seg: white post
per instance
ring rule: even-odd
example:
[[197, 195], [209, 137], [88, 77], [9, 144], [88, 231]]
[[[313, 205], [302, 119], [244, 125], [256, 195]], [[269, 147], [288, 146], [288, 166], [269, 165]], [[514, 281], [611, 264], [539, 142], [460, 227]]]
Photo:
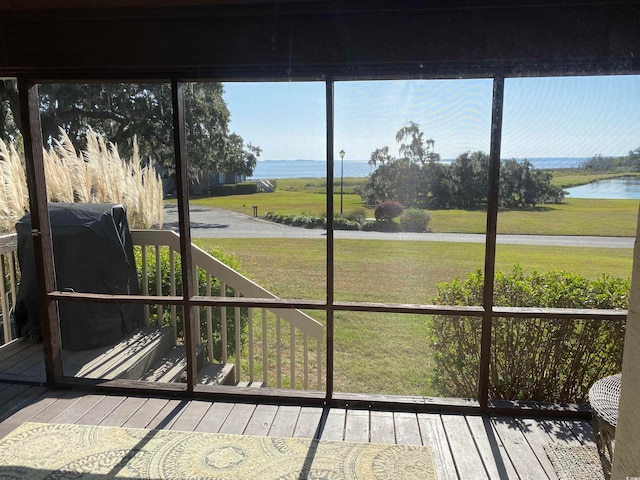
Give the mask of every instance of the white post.
[[611, 480], [625, 480], [631, 477], [640, 477], [640, 403], [638, 399], [640, 395], [640, 211], [635, 243], [630, 297], [628, 314], [626, 326], [622, 373], [622, 379], [613, 463]]

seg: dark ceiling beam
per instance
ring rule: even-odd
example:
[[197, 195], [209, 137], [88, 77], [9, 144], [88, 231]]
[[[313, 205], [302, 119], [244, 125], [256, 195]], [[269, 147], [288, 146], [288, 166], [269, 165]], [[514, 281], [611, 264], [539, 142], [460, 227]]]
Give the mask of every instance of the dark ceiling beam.
[[640, 9], [639, 2], [584, 2], [573, 4], [540, 1], [535, 5], [507, 5], [503, 2], [454, 2], [447, 8], [443, 2], [388, 1], [378, 0], [359, 8], [355, 2], [254, 2], [250, 5], [201, 5], [178, 8], [131, 8], [28, 11], [9, 11], [0, 16], [0, 76], [21, 73], [55, 77], [136, 74], [161, 76], [170, 72], [196, 77], [315, 77], [329, 75], [339, 78], [385, 77], [398, 75], [455, 77], [459, 76], [636, 73], [640, 67]]

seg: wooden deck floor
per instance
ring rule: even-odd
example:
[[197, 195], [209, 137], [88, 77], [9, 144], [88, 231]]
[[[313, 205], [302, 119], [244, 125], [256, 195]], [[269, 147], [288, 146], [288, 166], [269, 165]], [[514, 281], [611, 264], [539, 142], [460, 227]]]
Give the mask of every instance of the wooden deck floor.
[[439, 480], [456, 479], [558, 479], [543, 449], [543, 445], [552, 442], [567, 444], [594, 444], [590, 424], [585, 420], [533, 419], [523, 418], [356, 410], [337, 408], [300, 407], [125, 396], [88, 394], [76, 391], [51, 390], [44, 387], [0, 383], [0, 438], [24, 422], [65, 423], [227, 433], [264, 436], [299, 437], [366, 442], [429, 445], [432, 449]]

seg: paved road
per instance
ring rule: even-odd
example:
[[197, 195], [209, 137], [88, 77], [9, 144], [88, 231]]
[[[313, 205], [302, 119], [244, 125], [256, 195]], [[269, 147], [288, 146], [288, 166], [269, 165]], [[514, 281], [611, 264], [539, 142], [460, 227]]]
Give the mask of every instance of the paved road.
[[[246, 215], [215, 208], [194, 206], [190, 208], [191, 233], [193, 237], [244, 238], [326, 238], [326, 231], [319, 229], [308, 229], [278, 224]], [[576, 236], [512, 235], [498, 235], [497, 243], [502, 244], [518, 244], [579, 247], [623, 248], [633, 248], [635, 238]], [[485, 243], [485, 236], [481, 234], [429, 233], [394, 233], [349, 231], [335, 230], [335, 239], [372, 239], [479, 243]], [[166, 205], [165, 209], [164, 228], [178, 231], [177, 210], [176, 205]]]

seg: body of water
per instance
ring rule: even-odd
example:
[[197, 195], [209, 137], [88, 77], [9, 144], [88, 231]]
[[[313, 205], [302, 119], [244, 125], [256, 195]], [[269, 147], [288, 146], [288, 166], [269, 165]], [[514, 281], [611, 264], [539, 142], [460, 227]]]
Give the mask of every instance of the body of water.
[[[325, 161], [309, 160], [258, 160], [252, 179], [306, 178], [321, 178], [326, 177], [326, 165]], [[334, 178], [340, 178], [341, 168], [344, 168], [344, 177], [365, 177], [371, 174], [375, 169], [368, 165], [367, 161], [351, 161], [345, 160], [343, 166], [341, 160], [336, 160], [334, 166]], [[537, 158], [527, 159], [537, 168], [545, 169], [556, 168], [576, 168], [589, 158], [564, 158]], [[446, 164], [452, 160], [443, 160]]]
[[566, 189], [570, 198], [608, 199], [640, 199], [640, 177], [620, 177], [602, 180], [579, 186]]
[[[324, 161], [310, 160], [266, 160], [258, 162], [252, 179], [306, 178], [321, 178], [326, 177], [326, 165]], [[580, 186], [567, 189], [571, 198], [614, 199], [640, 199], [640, 177], [619, 177], [618, 178], [603, 180]], [[339, 179], [342, 166], [344, 170], [344, 177], [365, 177], [371, 174], [374, 170], [366, 161], [344, 161], [344, 165], [339, 159], [334, 165], [334, 177]], [[587, 158], [565, 158], [536, 158], [528, 159], [534, 167], [542, 169], [575, 168], [580, 166]], [[449, 163], [445, 159], [442, 163]]]

